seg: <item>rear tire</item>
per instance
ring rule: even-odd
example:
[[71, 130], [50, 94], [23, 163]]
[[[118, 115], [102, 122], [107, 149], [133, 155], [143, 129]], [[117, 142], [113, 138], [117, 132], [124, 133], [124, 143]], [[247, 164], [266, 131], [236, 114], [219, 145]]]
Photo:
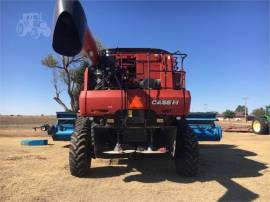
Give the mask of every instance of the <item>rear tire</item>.
[[188, 177], [192, 177], [197, 175], [199, 164], [199, 145], [195, 135], [192, 130], [187, 124], [183, 124], [183, 126], [178, 128], [177, 135], [176, 145], [175, 156], [175, 165], [177, 173], [182, 176]]
[[260, 118], [258, 117], [254, 119], [252, 123], [252, 129], [255, 134], [268, 134], [268, 129], [269, 131], [267, 120], [264, 118]]
[[75, 128], [73, 133], [71, 137], [70, 144], [69, 159], [69, 163], [71, 175], [78, 177], [82, 177], [86, 175], [91, 165], [91, 152], [93, 152], [93, 147], [91, 143], [91, 123], [89, 119], [87, 118], [82, 117], [78, 117], [75, 124]]

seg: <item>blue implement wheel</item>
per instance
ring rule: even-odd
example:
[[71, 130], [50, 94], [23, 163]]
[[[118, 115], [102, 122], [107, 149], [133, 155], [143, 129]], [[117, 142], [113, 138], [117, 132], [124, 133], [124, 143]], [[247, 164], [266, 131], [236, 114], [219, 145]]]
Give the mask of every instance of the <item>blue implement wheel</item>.
[[48, 145], [48, 140], [44, 139], [43, 140], [39, 139], [35, 139], [33, 140], [21, 140], [21, 144], [24, 145], [33, 146], [37, 146]]

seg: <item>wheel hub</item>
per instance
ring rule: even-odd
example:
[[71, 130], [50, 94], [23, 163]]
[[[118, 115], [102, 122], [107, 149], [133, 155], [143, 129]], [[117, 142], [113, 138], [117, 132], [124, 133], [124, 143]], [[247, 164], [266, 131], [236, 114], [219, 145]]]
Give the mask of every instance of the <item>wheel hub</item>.
[[253, 128], [255, 132], [259, 132], [261, 129], [261, 125], [259, 121], [255, 120], [253, 124]]

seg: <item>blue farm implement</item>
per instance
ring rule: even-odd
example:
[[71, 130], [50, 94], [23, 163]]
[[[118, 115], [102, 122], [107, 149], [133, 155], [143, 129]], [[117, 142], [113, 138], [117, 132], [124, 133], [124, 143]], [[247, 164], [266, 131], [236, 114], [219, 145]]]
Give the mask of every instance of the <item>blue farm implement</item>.
[[53, 125], [45, 124], [39, 127], [32, 128], [35, 130], [38, 128], [39, 128], [43, 131], [47, 131], [48, 135], [52, 136], [52, 138], [54, 141], [58, 141], [60, 140], [65, 141], [69, 141], [72, 134], [74, 130], [74, 127], [75, 121], [77, 117], [76, 113], [70, 112], [56, 112], [57, 122], [57, 123]]
[[215, 124], [215, 121], [217, 121], [215, 113], [190, 113], [186, 118], [187, 121], [189, 126], [193, 131], [194, 134], [195, 132], [198, 141], [220, 141], [222, 137], [222, 131], [221, 126]]
[[48, 145], [48, 140], [37, 140], [39, 139], [30, 140], [26, 139], [28, 140], [22, 140], [21, 143], [23, 145], [33, 146], [37, 146]]
[[[220, 141], [222, 137], [222, 130], [220, 126], [215, 124], [216, 120], [217, 121], [215, 113], [202, 113], [198, 112], [200, 113], [190, 113], [186, 118], [187, 122], [189, 126], [193, 131], [194, 135], [195, 134], [198, 141]], [[47, 124], [45, 124], [39, 128], [44, 131], [48, 131], [48, 135], [52, 136], [53, 140], [58, 141], [56, 140], [69, 141], [72, 134], [74, 130], [75, 121], [77, 116], [76, 117], [76, 113], [68, 112], [58, 112], [56, 113], [57, 119], [57, 123], [51, 126]]]
[[51, 137], [52, 135], [53, 140], [70, 140], [70, 138], [73, 132], [74, 128], [75, 121], [77, 116], [76, 117], [76, 113], [68, 112], [58, 112], [56, 113], [57, 117], [57, 124], [53, 125], [48, 132], [50, 132]]

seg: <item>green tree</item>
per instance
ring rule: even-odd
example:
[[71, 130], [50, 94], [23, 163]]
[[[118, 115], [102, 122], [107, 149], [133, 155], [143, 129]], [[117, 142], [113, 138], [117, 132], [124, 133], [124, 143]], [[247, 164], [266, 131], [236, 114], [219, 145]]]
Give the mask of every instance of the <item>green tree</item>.
[[223, 113], [224, 118], [234, 118], [235, 116], [235, 112], [231, 110], [228, 110], [228, 109], [224, 112]]
[[252, 115], [257, 116], [261, 116], [265, 115], [265, 108], [261, 108], [263, 107], [255, 109], [252, 111]]
[[[53, 71], [53, 84], [55, 91], [55, 95], [53, 99], [65, 109], [65, 111], [77, 111], [76, 102], [74, 94], [74, 90], [76, 89], [78, 84], [74, 81], [74, 77], [73, 79], [76, 70], [83, 62], [83, 56], [69, 57], [63, 56], [57, 57], [51, 54], [50, 54], [42, 60], [42, 64], [47, 67], [52, 69]], [[70, 99], [70, 107], [69, 107], [64, 103], [60, 97], [60, 95], [65, 89]]]
[[[52, 54], [48, 54], [44, 59], [42, 59], [41, 63], [48, 68], [52, 69], [53, 77], [52, 81], [55, 92], [54, 100], [63, 107], [65, 111], [72, 111], [77, 112], [79, 107], [78, 104], [78, 100], [81, 89], [83, 85], [83, 81], [84, 73], [85, 68], [91, 65], [87, 62], [87, 58], [82, 53], [74, 57], [58, 56]], [[70, 100], [70, 104], [68, 106], [62, 99], [60, 94], [65, 91], [67, 93]], [[96, 38], [96, 43], [99, 53], [104, 47], [100, 40]]]
[[243, 112], [244, 114], [245, 110], [245, 108], [248, 115], [248, 108], [247, 108], [243, 105], [238, 105], [236, 109], [235, 108], [235, 113]]

